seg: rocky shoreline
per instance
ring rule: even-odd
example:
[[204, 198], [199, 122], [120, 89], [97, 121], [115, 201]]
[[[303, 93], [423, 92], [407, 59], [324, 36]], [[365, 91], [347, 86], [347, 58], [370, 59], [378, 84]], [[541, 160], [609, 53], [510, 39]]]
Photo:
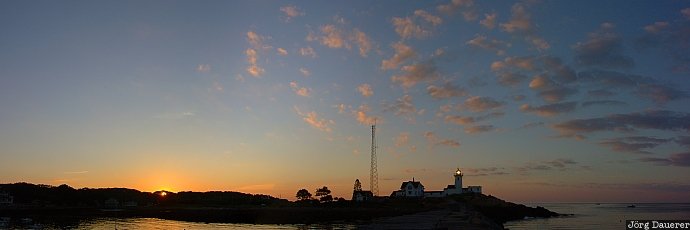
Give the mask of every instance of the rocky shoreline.
[[325, 204], [293, 204], [285, 206], [245, 206], [229, 207], [155, 206], [124, 209], [74, 208], [56, 207], [0, 207], [0, 217], [10, 217], [14, 219], [31, 218], [37, 222], [50, 223], [61, 223], [60, 225], [74, 225], [85, 219], [94, 218], [156, 218], [192, 222], [215, 223], [278, 224], [318, 224], [341, 223], [354, 224], [363, 229], [503, 229], [503, 224], [508, 221], [523, 219], [527, 217], [554, 217], [560, 215], [541, 207], [534, 208], [504, 201], [494, 197], [478, 194], [467, 194], [439, 199], [399, 200], [394, 199], [365, 204], [349, 202]]

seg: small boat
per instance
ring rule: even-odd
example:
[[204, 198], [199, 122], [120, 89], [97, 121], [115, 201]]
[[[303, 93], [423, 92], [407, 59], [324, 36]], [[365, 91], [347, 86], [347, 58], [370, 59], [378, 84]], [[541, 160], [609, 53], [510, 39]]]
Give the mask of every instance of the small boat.
[[634, 208], [637, 207], [633, 204], [632, 204], [626, 207], [630, 208]]

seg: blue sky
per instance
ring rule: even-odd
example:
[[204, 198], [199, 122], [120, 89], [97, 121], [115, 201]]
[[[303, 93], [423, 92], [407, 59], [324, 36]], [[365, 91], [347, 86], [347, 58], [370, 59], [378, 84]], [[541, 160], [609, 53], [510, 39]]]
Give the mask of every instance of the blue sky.
[[452, 182], [452, 174], [458, 166], [466, 173], [465, 183], [484, 186], [484, 192], [517, 201], [688, 201], [690, 188], [690, 108], [688, 104], [690, 61], [690, 3], [683, 1], [452, 1], [391, 1], [202, 1], [4, 1], [0, 10], [0, 120], [0, 182], [24, 181], [57, 185], [66, 183], [76, 187], [129, 187], [145, 190], [230, 190], [268, 194], [292, 199], [297, 189], [329, 186], [337, 196], [349, 197], [354, 179], [359, 178], [368, 189], [370, 122], [378, 122], [380, 192], [388, 195], [403, 181], [416, 177], [430, 190], [437, 190]]

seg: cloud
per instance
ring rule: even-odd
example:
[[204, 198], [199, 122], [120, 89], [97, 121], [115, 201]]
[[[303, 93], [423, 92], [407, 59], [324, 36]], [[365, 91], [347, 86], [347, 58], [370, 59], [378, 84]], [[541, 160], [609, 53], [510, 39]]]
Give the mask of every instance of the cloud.
[[658, 33], [668, 28], [669, 24], [668, 22], [655, 22], [654, 24], [648, 25], [644, 27], [644, 30], [649, 33]]
[[625, 114], [614, 114], [603, 117], [584, 119], [576, 119], [552, 125], [552, 127], [563, 134], [569, 135], [605, 131], [629, 132], [635, 129], [651, 129], [671, 131], [682, 131], [680, 130], [690, 131], [690, 114], [681, 112], [676, 112], [664, 110], [648, 110], [648, 111]]
[[443, 139], [436, 143], [439, 145], [443, 145], [451, 147], [460, 147], [461, 144], [457, 141], [449, 139]]
[[687, 97], [687, 94], [684, 92], [670, 87], [657, 84], [640, 84], [638, 88], [637, 93], [640, 97], [647, 98], [659, 104], [662, 104], [674, 100], [682, 99]]
[[571, 159], [563, 158], [560, 158], [548, 161], [527, 162], [523, 166], [515, 168], [517, 172], [523, 173], [527, 173], [530, 171], [540, 171], [555, 170], [559, 170], [563, 171], [573, 169], [571, 168], [579, 163]]
[[504, 70], [508, 68], [514, 68], [518, 69], [523, 70], [533, 71], [538, 69], [537, 64], [537, 59], [532, 56], [527, 56], [523, 57], [508, 57], [501, 61], [497, 61], [492, 63], [491, 67], [492, 71], [499, 71]]
[[478, 126], [473, 126], [465, 127], [464, 130], [466, 133], [471, 134], [477, 134], [485, 132], [487, 132], [495, 130], [495, 127], [492, 125], [476, 125]]
[[311, 57], [314, 58], [317, 56], [313, 48], [311, 47], [302, 47], [304, 48], [300, 48], [300, 55], [305, 56]]
[[565, 99], [569, 96], [576, 94], [578, 91], [574, 89], [558, 85], [552, 88], [538, 92], [537, 95], [546, 101], [552, 103], [559, 102]]
[[413, 37], [420, 39], [426, 38], [432, 34], [432, 32], [426, 29], [424, 29], [420, 26], [415, 24], [412, 19], [413, 18], [408, 17], [404, 18], [395, 17], [391, 20], [395, 28], [396, 33], [398, 33], [403, 39], [407, 39]]
[[412, 96], [408, 95], [405, 95], [401, 98], [399, 98], [394, 102], [390, 104], [386, 105], [384, 111], [394, 111], [394, 114], [398, 116], [402, 116], [409, 121], [414, 121], [414, 116], [417, 112], [417, 110], [413, 104], [412, 101]]
[[210, 72], [211, 68], [212, 67], [208, 64], [201, 64], [197, 65], [197, 66], [195, 70], [198, 72], [202, 73], [206, 73]]
[[644, 27], [645, 31], [647, 32], [635, 40], [634, 45], [640, 51], [645, 51], [651, 48], [660, 49], [661, 53], [666, 56], [670, 57], [671, 61], [666, 62], [671, 64], [671, 70], [675, 72], [682, 72], [680, 73], [690, 72], [690, 46], [687, 45], [690, 40], [690, 30], [688, 29], [690, 26], [690, 21], [686, 21], [658, 22]]
[[537, 92], [537, 95], [546, 101], [552, 103], [561, 101], [572, 95], [576, 94], [578, 90], [566, 86], [566, 84], [574, 82], [578, 79], [576, 72], [571, 68], [563, 63], [560, 58], [546, 55], [542, 56], [508, 57], [501, 61], [493, 62], [491, 66], [492, 70], [497, 73], [499, 83], [504, 86], [515, 86], [523, 82], [528, 77], [523, 73], [536, 73], [530, 82], [529, 87]]
[[491, 13], [493, 14], [485, 14], [485, 18], [479, 22], [482, 25], [488, 29], [492, 29], [496, 27], [497, 21], [497, 14], [495, 13]]
[[435, 142], [436, 138], [435, 134], [433, 133], [435, 132], [428, 131], [424, 133], [424, 135], [427, 140], [427, 141], [431, 142]]
[[509, 72], [503, 72], [505, 73], [501, 73], [497, 74], [499, 84], [500, 84], [504, 86], [516, 86], [525, 81], [528, 77], [522, 74]]
[[277, 51], [279, 55], [285, 56], [289, 54], [288, 53], [287, 50], [286, 50], [282, 48], [277, 48], [276, 51]]
[[365, 97], [369, 97], [373, 95], [374, 93], [370, 85], [368, 84], [362, 84], [357, 87], [357, 91], [361, 93], [361, 95]]
[[297, 106], [293, 107], [294, 111], [300, 116], [303, 118], [301, 119], [314, 128], [327, 132], [331, 132], [332, 130], [330, 126], [335, 124], [334, 120], [320, 119], [317, 113], [313, 111], [305, 113], [299, 110]]
[[524, 5], [520, 3], [517, 3], [512, 6], [511, 11], [511, 18], [508, 22], [500, 24], [501, 29], [507, 32], [512, 33], [532, 33], [534, 29], [531, 20], [531, 16], [526, 10]]
[[505, 55], [505, 50], [511, 46], [511, 44], [506, 42], [501, 41], [494, 39], [487, 39], [487, 37], [482, 35], [481, 35], [476, 34], [474, 38], [466, 42], [465, 44], [495, 52], [496, 54], [500, 56]]
[[434, 28], [442, 23], [442, 19], [423, 10], [416, 10], [413, 15], [413, 16], [401, 18], [399, 17], [392, 17], [392, 23], [396, 32], [402, 39], [407, 39], [413, 37], [419, 39], [423, 39], [428, 37], [432, 35]]
[[683, 16], [687, 19], [690, 20], [690, 8], [685, 8], [680, 11]]
[[676, 153], [672, 154], [667, 158], [654, 158], [650, 157], [646, 158], [640, 158], [639, 161], [653, 163], [658, 165], [673, 166], [686, 167], [690, 167], [690, 152], [684, 152], [682, 153]]
[[333, 105], [332, 107], [336, 108], [338, 109], [338, 113], [344, 113], [346, 109], [351, 109], [351, 106], [346, 105], [341, 103], [342, 104]]
[[521, 111], [526, 112], [533, 113], [540, 116], [549, 117], [559, 115], [563, 113], [566, 113], [574, 111], [577, 105], [577, 102], [563, 102], [561, 103], [557, 103], [544, 105], [536, 107], [533, 107], [527, 104], [523, 104], [520, 108]]
[[690, 136], [680, 136], [676, 138], [675, 139], [674, 141], [678, 144], [682, 146], [690, 148]]
[[616, 93], [606, 89], [599, 89], [595, 90], [589, 90], [587, 94], [590, 96], [595, 97], [600, 97], [598, 98], [605, 97], [610, 97], [616, 95]]
[[381, 122], [383, 120], [382, 119], [376, 116], [372, 116], [367, 114], [370, 112], [370, 107], [365, 104], [361, 104], [357, 109], [352, 111], [352, 113], [355, 117], [358, 122], [365, 125], [371, 125], [375, 123], [377, 121]]
[[663, 104], [670, 101], [682, 99], [688, 97], [687, 93], [669, 86], [663, 85], [651, 78], [631, 74], [627, 74], [614, 71], [593, 70], [578, 73], [578, 79], [584, 83], [592, 83], [610, 89], [630, 89], [638, 96], [645, 99], [648, 99], [658, 104]]
[[405, 73], [401, 75], [396, 75], [391, 77], [391, 81], [399, 84], [405, 88], [409, 88], [419, 83], [424, 82], [431, 82], [441, 77], [440, 76], [435, 65], [432, 61], [427, 61], [425, 62], [412, 64], [412, 65], [403, 66], [402, 69]]
[[614, 138], [605, 139], [602, 141], [598, 142], [598, 144], [609, 148], [614, 151], [618, 152], [622, 152], [642, 154], [652, 154], [644, 149], [649, 149], [670, 141], [670, 139], [662, 139], [653, 137], [637, 136], [630, 136], [632, 137]]
[[458, 87], [449, 82], [447, 82], [440, 86], [431, 85], [427, 87], [427, 93], [432, 97], [436, 99], [445, 99], [453, 97], [459, 97], [466, 96], [467, 94], [466, 90]]
[[464, 168], [463, 171], [465, 176], [480, 176], [499, 175], [505, 175], [509, 174], [509, 173], [502, 171], [506, 168], [491, 167], [488, 167], [484, 168]]
[[463, 16], [466, 21], [471, 21], [476, 20], [477, 16], [476, 10], [473, 6], [475, 2], [472, 0], [451, 0], [451, 2], [447, 4], [444, 4], [437, 6], [437, 10], [442, 13], [449, 15], [451, 15], [460, 10]]
[[441, 18], [437, 16], [431, 14], [423, 10], [416, 10], [414, 13], [414, 15], [419, 17], [423, 19], [425, 21], [432, 24], [433, 26], [437, 26], [441, 24], [443, 22]]
[[530, 122], [532, 123], [528, 123], [520, 127], [520, 129], [528, 129], [542, 126], [546, 123], [542, 122]]
[[339, 28], [332, 24], [328, 24], [320, 27], [320, 32], [321, 30], [322, 35], [314, 38], [308, 38], [309, 41], [314, 39], [318, 41], [322, 44], [330, 48], [342, 48], [344, 47], [350, 49], [350, 45], [345, 41], [344, 32]]
[[493, 118], [501, 117], [505, 115], [505, 113], [501, 112], [493, 112], [488, 114], [480, 116], [473, 117], [471, 116], [463, 116], [449, 115], [445, 117], [445, 121], [449, 123], [452, 123], [460, 125], [470, 125], [475, 123]]
[[298, 7], [290, 5], [282, 7], [280, 9], [285, 15], [286, 20], [288, 23], [291, 19], [296, 17], [305, 15], [304, 11], [300, 10]]
[[344, 48], [348, 50], [352, 48], [352, 43], [357, 44], [360, 56], [365, 57], [367, 56], [372, 47], [372, 43], [368, 35], [357, 28], [351, 29], [344, 27], [343, 23], [339, 23], [338, 25], [330, 24], [324, 25], [320, 27], [320, 32], [317, 34], [310, 32], [305, 40], [310, 41], [317, 41], [321, 44], [331, 48]]
[[258, 49], [263, 47], [263, 37], [259, 35], [253, 31], [248, 31], [246, 35], [247, 35], [247, 40], [250, 44], [253, 47]]
[[311, 73], [309, 69], [302, 67], [300, 67], [299, 70], [301, 72], [303, 76], [307, 77], [311, 76]]
[[301, 87], [294, 81], [289, 84], [292, 89], [297, 95], [305, 97], [309, 97], [311, 93], [311, 88]]
[[469, 98], [464, 101], [463, 107], [468, 109], [473, 112], [481, 112], [494, 109], [501, 108], [504, 104], [505, 106], [505, 102], [499, 101], [496, 100], [490, 97], [486, 97], [474, 96]]
[[598, 86], [604, 87], [608, 89], [635, 88], [638, 84], [638, 82], [642, 82], [643, 77], [637, 75], [621, 73], [621, 72], [602, 70], [592, 70], [590, 71], [583, 71], [578, 73], [578, 79], [582, 82], [587, 82], [596, 84]]
[[270, 47], [271, 46], [263, 46], [263, 37], [252, 31], [248, 31], [246, 35], [247, 35], [247, 40], [252, 47], [247, 49], [245, 52], [249, 65], [246, 69], [247, 72], [254, 77], [260, 77], [266, 71], [258, 65], [258, 54], [257, 50], [258, 50]]
[[537, 95], [546, 101], [552, 103], [561, 101], [568, 97], [577, 93], [577, 90], [569, 88], [557, 83], [545, 74], [539, 74], [534, 77], [528, 86], [532, 89], [538, 91]]
[[404, 146], [408, 144], [409, 142], [409, 133], [407, 132], [401, 132], [403, 133], [399, 133], [399, 134], [395, 139], [395, 146], [398, 147]]
[[531, 15], [527, 11], [524, 3], [515, 3], [511, 9], [511, 18], [508, 22], [500, 24], [501, 29], [506, 32], [522, 36], [528, 42], [534, 47], [538, 50], [545, 50], [550, 48], [550, 44], [545, 40], [541, 37], [537, 36], [535, 27], [531, 19]]
[[543, 56], [538, 59], [542, 62], [543, 69], [547, 71], [552, 77], [555, 80], [562, 83], [568, 83], [573, 82], [577, 80], [577, 75], [573, 69], [563, 63], [560, 58], [551, 56]]
[[476, 122], [476, 118], [469, 116], [459, 116], [449, 115], [445, 117], [445, 121], [450, 123], [454, 123], [460, 125], [467, 125], [472, 124]]
[[586, 67], [596, 67], [616, 69], [628, 69], [635, 66], [633, 59], [623, 53], [623, 42], [619, 35], [611, 31], [612, 24], [602, 24], [601, 28], [596, 32], [590, 34], [588, 40], [584, 42], [579, 42], [575, 45], [573, 47], [575, 54], [574, 60], [578, 65]]
[[359, 49], [360, 56], [365, 57], [367, 57], [368, 53], [371, 49], [372, 47], [372, 43], [369, 37], [363, 32], [358, 29], [355, 28], [353, 31], [353, 35], [354, 37], [352, 38], [357, 45], [358, 45]]
[[519, 94], [521, 95], [515, 95], [511, 97], [514, 101], [521, 101], [525, 99], [527, 97], [524, 95]]
[[415, 51], [410, 47], [401, 42], [398, 42], [391, 45], [395, 51], [395, 54], [390, 59], [386, 60], [382, 60], [381, 69], [385, 70], [392, 69], [396, 69], [400, 64], [416, 55]]
[[614, 106], [629, 105], [625, 102], [613, 100], [593, 100], [591, 101], [586, 101], [581, 103], [582, 107], [587, 107], [595, 105]]
[[439, 145], [442, 145], [456, 148], [460, 146], [461, 145], [458, 141], [450, 139], [443, 139], [439, 140], [438, 137], [432, 132], [428, 131], [424, 133], [424, 136], [431, 147]]

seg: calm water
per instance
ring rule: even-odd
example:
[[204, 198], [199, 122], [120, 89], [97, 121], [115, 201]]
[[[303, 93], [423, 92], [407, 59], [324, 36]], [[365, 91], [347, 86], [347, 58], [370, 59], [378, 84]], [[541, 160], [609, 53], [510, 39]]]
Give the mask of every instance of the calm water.
[[544, 204], [525, 204], [533, 207], [539, 205], [557, 213], [570, 214], [574, 214], [572, 216], [556, 218], [540, 219], [533, 219], [508, 222], [504, 226], [512, 230], [515, 229], [625, 229], [625, 220], [635, 219], [650, 220], [658, 219], [673, 220], [686, 220], [690, 219], [690, 203], [682, 204], [635, 204], [636, 208], [628, 208], [628, 204], [611, 204], [603, 203], [599, 205], [592, 203], [546, 203]]
[[14, 223], [10, 225], [0, 226], [0, 229], [64, 229], [115, 230], [131, 230], [135, 229], [150, 230], [161, 230], [192, 229], [196, 230], [211, 229], [251, 229], [266, 230], [270, 229], [289, 230], [331, 229], [356, 229], [355, 225], [340, 224], [318, 225], [263, 225], [241, 224], [211, 223], [202, 223], [168, 220], [153, 218], [100, 218], [96, 219], [83, 220], [78, 223], [68, 224], [42, 223], [37, 223], [33, 221], [30, 223]]
[[[632, 219], [690, 219], [690, 204], [636, 204], [636, 208], [628, 208], [626, 204], [608, 204], [566, 203], [562, 204], [554, 203], [544, 204], [526, 204], [533, 207], [538, 205], [559, 213], [572, 214], [572, 216], [556, 218], [523, 220], [506, 223], [505, 227], [511, 229], [625, 229], [625, 220]], [[356, 229], [355, 225], [340, 224], [322, 225], [260, 225], [238, 224], [202, 223], [168, 220], [152, 218], [104, 218], [83, 220], [74, 223], [66, 224], [36, 223], [22, 223], [17, 225], [17, 220], [12, 220], [12, 226], [4, 226], [0, 225], [0, 229], [105, 229], [109, 230], [118, 229], [286, 229], [295, 230], [318, 229]]]

